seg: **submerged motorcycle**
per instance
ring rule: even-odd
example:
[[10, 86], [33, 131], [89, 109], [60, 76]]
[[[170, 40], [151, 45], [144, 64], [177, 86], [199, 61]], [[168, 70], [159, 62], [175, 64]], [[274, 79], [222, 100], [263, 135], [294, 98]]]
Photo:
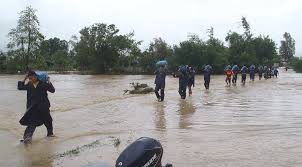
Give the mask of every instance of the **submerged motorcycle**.
[[[138, 139], [125, 148], [126, 149], [121, 153], [116, 161], [115, 167], [169, 167], [173, 167], [172, 164], [167, 164], [164, 166], [162, 166], [162, 162], [161, 162], [163, 154], [163, 148], [159, 141], [155, 140], [156, 139], [145, 137], [143, 137]], [[110, 167], [104, 164], [95, 164], [97, 165], [87, 166], [85, 167]]]

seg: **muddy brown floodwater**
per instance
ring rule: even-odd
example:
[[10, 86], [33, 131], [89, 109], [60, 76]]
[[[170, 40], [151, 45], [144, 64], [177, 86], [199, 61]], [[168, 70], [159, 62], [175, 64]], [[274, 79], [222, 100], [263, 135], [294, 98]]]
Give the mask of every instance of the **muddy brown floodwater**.
[[153, 137], [161, 141], [164, 148], [163, 163], [169, 162], [178, 167], [273, 167], [302, 167], [302, 161], [302, 93], [302, 74], [297, 74], [291, 71], [285, 72], [281, 70], [279, 79], [274, 79], [249, 82], [244, 86], [240, 85], [225, 87], [224, 76], [213, 76], [209, 92], [204, 89], [202, 76], [197, 76], [196, 86], [193, 90], [193, 95], [185, 100], [181, 100], [178, 94], [178, 80], [169, 76], [166, 82], [166, 100], [162, 103], [156, 101], [154, 94], [142, 95], [123, 95], [123, 90], [128, 87], [130, 82], [135, 81], [153, 85], [154, 76], [118, 76], [58, 75], [51, 75], [56, 90], [56, 94], [48, 94], [52, 105], [51, 110], [54, 121], [54, 128], [57, 138], [46, 139], [46, 128], [42, 126], [38, 128], [34, 136], [33, 144], [26, 147], [17, 141], [22, 137], [24, 129], [18, 122], [25, 110], [26, 93], [16, 90], [17, 81], [24, 77], [17, 75], [0, 75], [0, 166], [7, 167], [12, 166], [39, 167], [62, 166], [79, 167], [99, 162], [105, 162], [113, 167], [119, 154], [129, 143], [142, 136]]

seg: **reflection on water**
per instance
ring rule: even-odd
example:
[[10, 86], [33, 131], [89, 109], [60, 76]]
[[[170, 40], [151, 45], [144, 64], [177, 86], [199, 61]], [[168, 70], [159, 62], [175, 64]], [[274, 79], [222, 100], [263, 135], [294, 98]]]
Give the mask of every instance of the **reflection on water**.
[[179, 112], [179, 128], [183, 129], [187, 129], [190, 128], [193, 123], [194, 122], [190, 119], [193, 115], [195, 111], [195, 107], [191, 99], [184, 100], [180, 99], [179, 102], [179, 110], [176, 112]]
[[[25, 92], [16, 91], [16, 82], [24, 76], [4, 75], [0, 76], [0, 148], [0, 166], [33, 166], [38, 167], [61, 166], [83, 166], [97, 162], [104, 162], [113, 166], [120, 152], [132, 141], [142, 136], [153, 137], [159, 139], [164, 147], [164, 154], [163, 161], [172, 163], [176, 166], [212, 167], [231, 166], [248, 167], [263, 166], [267, 167], [278, 166], [302, 167], [302, 148], [299, 143], [302, 139], [302, 105], [299, 101], [302, 89], [302, 75], [291, 72], [281, 72], [281, 78], [251, 82], [247, 81], [246, 85], [237, 84], [237, 86], [225, 87], [224, 76], [213, 76], [209, 90], [204, 90], [202, 76], [196, 76], [196, 86], [193, 90], [193, 95], [184, 100], [180, 99], [178, 92], [178, 80], [167, 76], [166, 89], [166, 99], [163, 103], [157, 102], [154, 94], [142, 95], [123, 95], [123, 90], [129, 87], [129, 83], [134, 81], [143, 82], [153, 86], [154, 76], [107, 76], [55, 75], [51, 76], [56, 89], [56, 94], [49, 94], [52, 105], [51, 109], [54, 120], [54, 128], [57, 138], [51, 139], [45, 138], [46, 132], [45, 127], [38, 127], [34, 136], [33, 145], [25, 147], [17, 142], [22, 136], [24, 128], [17, 123], [25, 110]], [[58, 157], [78, 147], [82, 148], [97, 140], [100, 141], [98, 145], [79, 150], [79, 153]], [[113, 146], [117, 139], [121, 141], [120, 145]]]
[[165, 131], [166, 127], [165, 109], [165, 107], [164, 103], [158, 103], [154, 105], [156, 108], [154, 115], [155, 113], [155, 121], [156, 129], [160, 131]]

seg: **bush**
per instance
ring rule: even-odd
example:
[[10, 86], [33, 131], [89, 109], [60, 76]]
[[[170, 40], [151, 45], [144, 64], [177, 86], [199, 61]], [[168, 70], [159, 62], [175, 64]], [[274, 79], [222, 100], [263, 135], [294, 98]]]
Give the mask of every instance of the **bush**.
[[296, 60], [293, 64], [293, 67], [294, 71], [299, 72], [297, 73], [302, 73], [302, 59], [298, 59], [300, 60]]

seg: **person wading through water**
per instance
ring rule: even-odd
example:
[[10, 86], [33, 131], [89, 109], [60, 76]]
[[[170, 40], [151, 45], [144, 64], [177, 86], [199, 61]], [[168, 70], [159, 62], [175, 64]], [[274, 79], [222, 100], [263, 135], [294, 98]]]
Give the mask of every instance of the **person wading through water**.
[[247, 72], [248, 72], [248, 69], [244, 64], [240, 71], [241, 73], [241, 77], [242, 75], [241, 79], [241, 83], [244, 85], [245, 85]]
[[[27, 98], [26, 111], [24, 115], [19, 122], [22, 126], [27, 126], [24, 132], [23, 139], [19, 141], [26, 143], [31, 143], [32, 137], [36, 128], [36, 127], [40, 126], [44, 124], [47, 129], [47, 137], [54, 137], [53, 130], [52, 122], [52, 118], [50, 114], [50, 104], [47, 92], [55, 93], [55, 89], [50, 81], [48, 77], [46, 82], [40, 81], [37, 75], [34, 71], [29, 71], [23, 81], [18, 81], [18, 90], [27, 90]], [[26, 84], [27, 78], [29, 80]]]
[[255, 77], [255, 72], [256, 68], [255, 65], [251, 65], [249, 69], [250, 79], [252, 81], [254, 81]]
[[279, 72], [277, 68], [275, 67], [273, 70], [274, 76], [277, 78], [279, 74]]
[[227, 67], [226, 65], [225, 72], [226, 77], [225, 81], [228, 87], [229, 86], [231, 85], [231, 78], [233, 73], [231, 69], [231, 67], [229, 64]]
[[[155, 76], [156, 74], [155, 81], [155, 93], [158, 100], [160, 102], [164, 101], [164, 96], [165, 82], [167, 71], [166, 67], [164, 66], [166, 65], [160, 65], [159, 69], [155, 71]], [[158, 93], [159, 91], [160, 89], [160, 94]]]
[[263, 71], [263, 66], [261, 64], [258, 68], [259, 81], [260, 80], [262, 79]]
[[210, 65], [206, 65], [203, 70], [204, 72], [204, 85], [206, 89], [209, 89], [210, 81], [211, 76], [210, 78], [212, 71], [212, 66]]
[[192, 94], [192, 86], [195, 87], [195, 71], [193, 67], [189, 66], [188, 69], [189, 78], [188, 76], [188, 82], [189, 96], [193, 95]]
[[237, 76], [240, 70], [237, 64], [235, 62], [235, 64], [232, 68], [233, 76], [232, 81], [233, 85], [236, 85], [237, 81]]
[[188, 72], [189, 74], [188, 70], [188, 66], [186, 66], [188, 65], [180, 66], [176, 75], [174, 72], [173, 77], [177, 78], [176, 77], [180, 78], [179, 79], [179, 92], [178, 90], [180, 97], [181, 95], [181, 99], [185, 99], [186, 97], [186, 89], [188, 85], [188, 81], [189, 77]]

